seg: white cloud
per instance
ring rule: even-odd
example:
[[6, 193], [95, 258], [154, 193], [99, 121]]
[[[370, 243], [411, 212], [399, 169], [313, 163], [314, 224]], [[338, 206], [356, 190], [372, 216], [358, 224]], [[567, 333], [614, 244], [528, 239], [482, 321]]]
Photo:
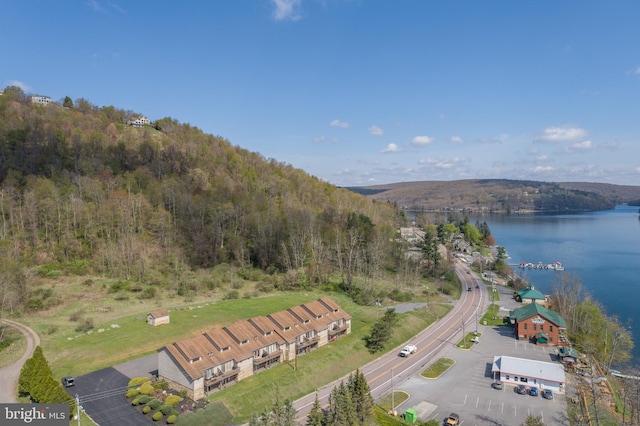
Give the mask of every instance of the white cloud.
[[636, 166], [638, 167], [635, 167], [635, 171], [638, 173], [640, 173], [640, 166]]
[[273, 17], [276, 21], [289, 20], [296, 21], [301, 19], [300, 8], [301, 8], [302, 0], [271, 0], [275, 8], [273, 13]]
[[17, 80], [13, 80], [8, 82], [8, 86], [13, 86], [18, 87], [24, 91], [25, 92], [29, 92], [31, 91], [31, 87], [27, 85], [27, 84]]
[[435, 141], [435, 139], [431, 137], [427, 136], [417, 136], [413, 138], [412, 143], [413, 145], [422, 146], [430, 144]]
[[584, 151], [589, 150], [593, 147], [592, 141], [591, 140], [587, 140], [585, 141], [577, 142], [573, 144], [569, 147], [567, 149], [568, 152]]
[[379, 151], [382, 153], [392, 153], [401, 152], [402, 150], [397, 144], [393, 143], [389, 143], [386, 148], [385, 148]]
[[454, 143], [461, 143], [463, 142], [463, 138], [459, 136], [451, 136], [449, 140]]
[[348, 128], [349, 127], [349, 123], [347, 122], [343, 122], [337, 119], [331, 122], [330, 125], [334, 127]]
[[379, 127], [375, 125], [372, 125], [368, 130], [370, 134], [378, 136], [380, 136], [384, 135], [384, 131]]
[[640, 75], [640, 67], [639, 67], [633, 72], [637, 75]]
[[314, 137], [314, 142], [322, 142], [326, 140], [325, 136]]
[[543, 141], [552, 142], [557, 142], [576, 141], [584, 138], [588, 135], [587, 131], [579, 127], [571, 127], [565, 126], [563, 127], [549, 127], [543, 130], [543, 132], [539, 139], [539, 140]]

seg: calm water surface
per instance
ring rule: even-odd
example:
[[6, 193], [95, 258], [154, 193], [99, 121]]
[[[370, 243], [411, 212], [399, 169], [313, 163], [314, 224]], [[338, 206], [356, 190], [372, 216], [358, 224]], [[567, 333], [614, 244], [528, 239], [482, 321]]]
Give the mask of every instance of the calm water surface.
[[[487, 222], [497, 244], [506, 248], [511, 258], [506, 262], [517, 265], [522, 261], [536, 263], [540, 261], [546, 264], [559, 261], [565, 265], [565, 273], [575, 275], [594, 298], [603, 305], [608, 315], [618, 317], [622, 323], [630, 325], [636, 346], [633, 351], [635, 364], [640, 364], [640, 217], [638, 207], [620, 206], [613, 210], [573, 214], [543, 215], [486, 215], [469, 218], [473, 225], [478, 220]], [[553, 283], [561, 273], [547, 270], [524, 270], [523, 277], [543, 293], [550, 294]]]

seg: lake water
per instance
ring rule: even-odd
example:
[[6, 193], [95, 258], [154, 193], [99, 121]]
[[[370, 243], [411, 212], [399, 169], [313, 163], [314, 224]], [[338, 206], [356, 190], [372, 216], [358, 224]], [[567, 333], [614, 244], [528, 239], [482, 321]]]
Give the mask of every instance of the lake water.
[[[620, 206], [612, 210], [585, 213], [544, 215], [486, 215], [469, 217], [474, 226], [477, 220], [487, 222], [497, 245], [505, 247], [511, 258], [506, 261], [511, 264], [518, 264], [522, 261], [548, 264], [558, 260], [564, 264], [565, 272], [577, 276], [593, 298], [601, 303], [609, 316], [617, 316], [623, 324], [630, 325], [635, 344], [633, 364], [640, 364], [640, 217], [637, 206]], [[521, 276], [545, 294], [550, 294], [553, 283], [560, 271], [524, 269]]]

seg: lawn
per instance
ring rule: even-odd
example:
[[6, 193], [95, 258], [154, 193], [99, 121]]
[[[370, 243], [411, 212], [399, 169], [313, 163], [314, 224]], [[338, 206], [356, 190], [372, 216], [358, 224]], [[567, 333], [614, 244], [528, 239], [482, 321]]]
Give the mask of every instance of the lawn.
[[440, 358], [433, 363], [425, 370], [421, 374], [422, 377], [429, 379], [435, 379], [439, 377], [450, 368], [455, 364], [455, 360], [448, 358]]

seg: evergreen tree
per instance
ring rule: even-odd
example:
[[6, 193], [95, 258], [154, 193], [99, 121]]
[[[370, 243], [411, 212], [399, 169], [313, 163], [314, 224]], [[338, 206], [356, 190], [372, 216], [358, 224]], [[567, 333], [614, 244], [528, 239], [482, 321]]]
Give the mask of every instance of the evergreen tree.
[[330, 409], [327, 424], [333, 426], [354, 426], [358, 425], [356, 413], [350, 393], [343, 381], [340, 385], [334, 388], [330, 396]]
[[374, 325], [369, 335], [364, 337], [365, 345], [368, 349], [370, 353], [375, 353], [383, 349], [384, 346], [392, 336], [393, 332], [393, 329], [397, 323], [398, 317], [394, 309], [387, 309], [384, 315]]
[[321, 409], [319, 404], [318, 395], [316, 394], [315, 400], [313, 405], [307, 417], [306, 426], [324, 426], [326, 423], [326, 419], [324, 414]]
[[68, 96], [65, 96], [64, 100], [63, 101], [63, 107], [72, 108], [73, 108], [73, 103], [72, 99]]
[[371, 423], [373, 420], [373, 410], [374, 402], [370, 392], [370, 388], [363, 373], [359, 369], [351, 375], [350, 375], [347, 386], [351, 396], [359, 425], [363, 425]]

